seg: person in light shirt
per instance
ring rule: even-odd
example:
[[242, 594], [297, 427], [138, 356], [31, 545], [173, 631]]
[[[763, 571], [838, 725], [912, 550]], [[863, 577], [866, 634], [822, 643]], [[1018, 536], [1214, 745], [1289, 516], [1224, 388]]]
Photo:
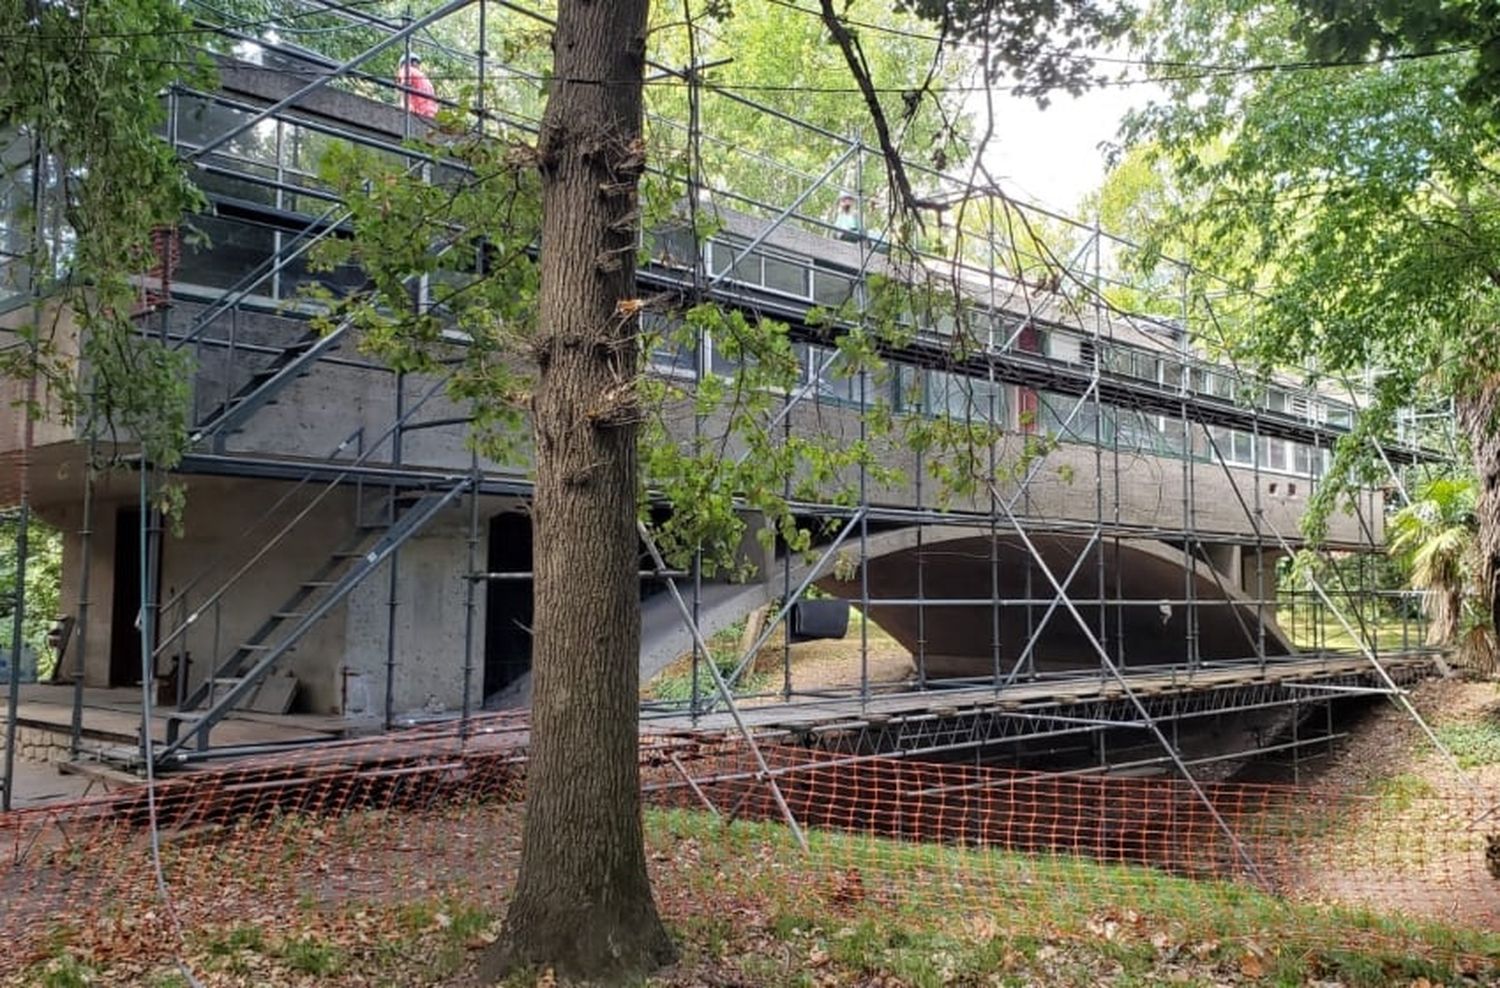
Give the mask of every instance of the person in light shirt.
[[858, 241], [861, 236], [861, 224], [854, 196], [845, 194], [839, 198], [833, 224], [838, 231], [841, 239], [852, 241]]
[[420, 117], [431, 119], [436, 116], [438, 105], [434, 98], [435, 92], [433, 84], [420, 67], [420, 56], [410, 55], [402, 59], [397, 71], [396, 83], [403, 88], [402, 97], [403, 105], [406, 109]]

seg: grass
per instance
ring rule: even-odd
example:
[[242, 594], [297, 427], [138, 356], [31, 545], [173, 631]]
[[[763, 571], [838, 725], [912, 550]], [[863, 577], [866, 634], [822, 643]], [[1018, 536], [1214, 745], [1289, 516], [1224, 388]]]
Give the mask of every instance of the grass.
[[[992, 962], [996, 952], [1043, 940], [1103, 941], [1126, 971], [1150, 967], [1161, 954], [1161, 942], [1150, 936], [1101, 936], [1101, 924], [1115, 923], [1136, 933], [1166, 934], [1171, 942], [1215, 945], [1209, 954], [1242, 953], [1248, 940], [1272, 946], [1284, 974], [1306, 977], [1335, 968], [1358, 983], [1385, 984], [1392, 973], [1414, 979], [1446, 967], [1423, 956], [1483, 958], [1500, 964], [1500, 934], [1288, 901], [1237, 883], [1194, 881], [1143, 867], [1104, 864], [1076, 857], [1034, 855], [908, 843], [819, 831], [809, 832], [810, 858], [830, 872], [876, 876], [868, 885], [886, 879], [898, 890], [892, 901], [869, 901], [840, 922], [809, 913], [803, 902], [805, 890], [784, 881], [757, 883], [754, 875], [736, 875], [736, 861], [783, 855], [796, 856], [790, 836], [776, 824], [741, 822], [725, 829], [702, 813], [675, 811], [648, 814], [648, 828], [655, 837], [694, 842], [702, 856], [697, 865], [720, 882], [739, 889], [752, 888], [769, 897], [778, 913], [770, 928], [779, 939], [794, 938], [809, 929], [822, 930], [832, 959], [844, 966], [885, 970], [913, 984], [943, 984]], [[1379, 977], [1359, 975], [1364, 969], [1381, 972]]]
[[1375, 781], [1371, 787], [1374, 794], [1380, 798], [1382, 810], [1392, 813], [1403, 813], [1409, 810], [1421, 800], [1435, 798], [1438, 794], [1437, 788], [1425, 778], [1414, 773], [1404, 772]]
[[[657, 898], [682, 954], [680, 965], [644, 983], [675, 988], [707, 983], [753, 986], [1012, 985], [1303, 984], [1320, 979], [1351, 985], [1452, 981], [1500, 965], [1500, 934], [1287, 901], [1241, 883], [1196, 881], [1144, 867], [1102, 863], [1079, 857], [905, 842], [823, 830], [809, 831], [806, 855], [780, 824], [743, 820], [728, 825], [705, 812], [649, 809], [644, 818]], [[459, 984], [496, 933], [504, 902], [449, 892], [384, 903], [315, 901], [238, 914], [275, 918], [190, 926], [183, 956], [190, 969], [217, 985], [309, 984], [398, 986]], [[156, 967], [139, 959], [117, 970], [131, 955], [87, 926], [53, 936], [49, 955], [6, 984], [67, 988], [86, 985], [183, 985], [164, 940], [136, 936], [127, 946], [155, 945]], [[1396, 777], [1385, 785], [1393, 800], [1421, 798], [1421, 779]], [[506, 984], [535, 984], [523, 976]]]
[[1435, 732], [1443, 743], [1453, 754], [1462, 768], [1469, 769], [1500, 763], [1500, 725], [1488, 719], [1455, 721], [1437, 726]]
[[33, 983], [43, 988], [87, 988], [93, 983], [94, 973], [89, 967], [71, 954], [64, 953], [50, 959], [41, 966]]
[[[1360, 651], [1364, 644], [1373, 644], [1378, 651], [1396, 651], [1423, 646], [1424, 630], [1415, 619], [1404, 624], [1399, 617], [1384, 615], [1373, 618], [1367, 616], [1365, 627], [1371, 640], [1363, 643], [1348, 633], [1341, 622], [1325, 608], [1283, 606], [1277, 609], [1277, 623], [1299, 649], [1321, 648], [1332, 651]], [[1356, 633], [1362, 630], [1352, 611], [1345, 608], [1345, 616]]]
[[[691, 656], [679, 659], [657, 676], [646, 689], [651, 698], [664, 701], [687, 701], [693, 697], [693, 674]], [[735, 670], [740, 658], [739, 647], [746, 623], [742, 620], [718, 632], [708, 639], [709, 656], [723, 677], [727, 677]], [[747, 671], [735, 686], [734, 693], [754, 693], [763, 690], [771, 680], [764, 674]], [[703, 698], [715, 695], [715, 687], [710, 672], [700, 668], [698, 676], [698, 697]]]
[[310, 936], [292, 938], [283, 942], [276, 953], [291, 971], [316, 976], [330, 976], [338, 973], [349, 963], [343, 952], [337, 945]]

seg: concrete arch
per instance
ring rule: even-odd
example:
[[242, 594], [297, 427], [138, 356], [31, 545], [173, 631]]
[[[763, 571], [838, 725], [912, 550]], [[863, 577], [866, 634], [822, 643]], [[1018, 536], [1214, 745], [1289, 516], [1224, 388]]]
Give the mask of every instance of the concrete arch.
[[[1016, 533], [997, 532], [992, 561], [991, 536], [983, 530], [952, 525], [922, 528], [920, 550], [916, 526], [872, 534], [867, 541], [870, 596], [874, 599], [913, 599], [920, 596], [933, 600], [983, 600], [978, 604], [912, 606], [895, 604], [871, 606], [871, 617], [914, 654], [923, 650], [929, 676], [987, 676], [994, 671], [994, 609], [987, 603], [996, 585], [1001, 600], [1051, 600], [1053, 590]], [[1155, 540], [1105, 540], [1102, 544], [1103, 598], [1114, 602], [1105, 607], [1103, 634], [1099, 630], [1100, 565], [1085, 533], [1028, 533], [1053, 574], [1062, 581], [1083, 551], [1089, 553], [1069, 586], [1069, 594], [1086, 620], [1115, 656], [1117, 646], [1129, 665], [1157, 665], [1182, 662], [1187, 658], [1188, 608], [1177, 602], [1187, 597], [1189, 579], [1197, 602], [1198, 656], [1207, 660], [1255, 656], [1259, 627], [1254, 599], [1235, 589], [1238, 580], [1200, 560], [1185, 560], [1182, 551]], [[1098, 656], [1072, 616], [1059, 605], [1033, 647], [1037, 670], [1045, 671], [1097, 667]], [[1029, 607], [1014, 604], [1000, 608], [1000, 662], [1007, 671], [1022, 653], [1047, 609], [1044, 603]], [[823, 590], [858, 602], [862, 591], [858, 578], [839, 579], [826, 564], [815, 583]], [[1280, 656], [1297, 651], [1266, 608], [1266, 653]], [[857, 561], [858, 546], [840, 550]], [[810, 568], [803, 565], [793, 578], [805, 577]]]
[[[1185, 598], [1184, 553], [1160, 541], [1121, 540], [1117, 567], [1113, 540], [1104, 543], [1106, 597], [1140, 601], [1137, 605], [1108, 609], [1107, 637], [1113, 657], [1122, 619], [1125, 662], [1131, 666], [1176, 663], [1186, 660], [1187, 607], [1173, 605], [1165, 621], [1158, 602]], [[921, 623], [915, 606], [872, 606], [871, 616], [913, 654], [924, 651], [927, 674], [936, 677], [992, 675], [994, 663], [992, 609], [984, 603], [964, 606], [928, 605]], [[989, 533], [972, 527], [941, 525], [922, 529], [923, 589], [925, 598], [989, 598], [991, 587]], [[1257, 614], [1253, 601], [1235, 588], [1236, 580], [1197, 559], [1193, 563], [1193, 594], [1198, 601], [1199, 656], [1204, 659], [1242, 658], [1256, 654]], [[871, 533], [867, 543], [872, 598], [916, 598], [918, 529], [914, 526]], [[705, 585], [698, 623], [708, 637], [779, 596], [784, 576], [780, 564], [748, 585]], [[642, 678], [644, 682], [692, 647], [691, 637], [667, 595], [657, 594], [643, 604]], [[1070, 615], [1059, 606], [1034, 649], [1038, 670], [1098, 667], [1098, 657]], [[1017, 599], [1025, 596], [1028, 555], [1018, 535], [1001, 532], [997, 538], [1001, 598]], [[1030, 536], [1056, 576], [1062, 580], [1088, 542], [1087, 534], [1038, 533]], [[1001, 663], [1008, 672], [1029, 638], [1024, 607], [1006, 607], [1001, 612]], [[820, 589], [858, 604], [862, 593], [858, 579], [839, 580], [836, 559], [821, 563], [815, 583]], [[1086, 561], [1069, 588], [1074, 600], [1097, 598], [1098, 566], [1092, 559]], [[1266, 650], [1269, 655], [1293, 654], [1297, 651], [1266, 608]], [[1052, 590], [1039, 570], [1032, 568], [1031, 598], [1050, 600]], [[822, 560], [794, 560], [790, 580], [795, 588]], [[859, 543], [851, 537], [835, 555], [857, 564]], [[1087, 619], [1096, 620], [1098, 606], [1078, 607]], [[1046, 606], [1032, 607], [1033, 621], [1040, 622]]]

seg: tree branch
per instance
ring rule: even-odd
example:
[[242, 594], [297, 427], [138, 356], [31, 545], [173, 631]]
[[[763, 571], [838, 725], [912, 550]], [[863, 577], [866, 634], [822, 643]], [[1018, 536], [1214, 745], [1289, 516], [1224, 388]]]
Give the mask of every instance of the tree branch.
[[921, 222], [921, 209], [939, 211], [947, 207], [942, 203], [916, 197], [900, 153], [892, 139], [889, 125], [870, 76], [869, 69], [858, 40], [852, 35], [834, 10], [833, 0], [820, 0], [821, 14], [824, 25], [840, 48], [870, 113], [890, 181], [897, 194], [893, 208], [896, 213], [908, 215]]

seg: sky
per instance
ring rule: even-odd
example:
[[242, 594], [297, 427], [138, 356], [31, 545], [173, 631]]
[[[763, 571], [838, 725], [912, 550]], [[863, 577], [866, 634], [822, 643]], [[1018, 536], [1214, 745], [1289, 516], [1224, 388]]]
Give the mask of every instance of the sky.
[[[1013, 195], [1073, 216], [1080, 199], [1098, 186], [1107, 171], [1101, 143], [1115, 140], [1121, 119], [1130, 108], [1147, 103], [1157, 91], [1153, 85], [1096, 88], [1076, 98], [1065, 94], [1053, 99], [1045, 109], [1039, 109], [1034, 101], [996, 93], [996, 128], [985, 159], [995, 177]], [[981, 96], [972, 105], [982, 120], [984, 106]]]

